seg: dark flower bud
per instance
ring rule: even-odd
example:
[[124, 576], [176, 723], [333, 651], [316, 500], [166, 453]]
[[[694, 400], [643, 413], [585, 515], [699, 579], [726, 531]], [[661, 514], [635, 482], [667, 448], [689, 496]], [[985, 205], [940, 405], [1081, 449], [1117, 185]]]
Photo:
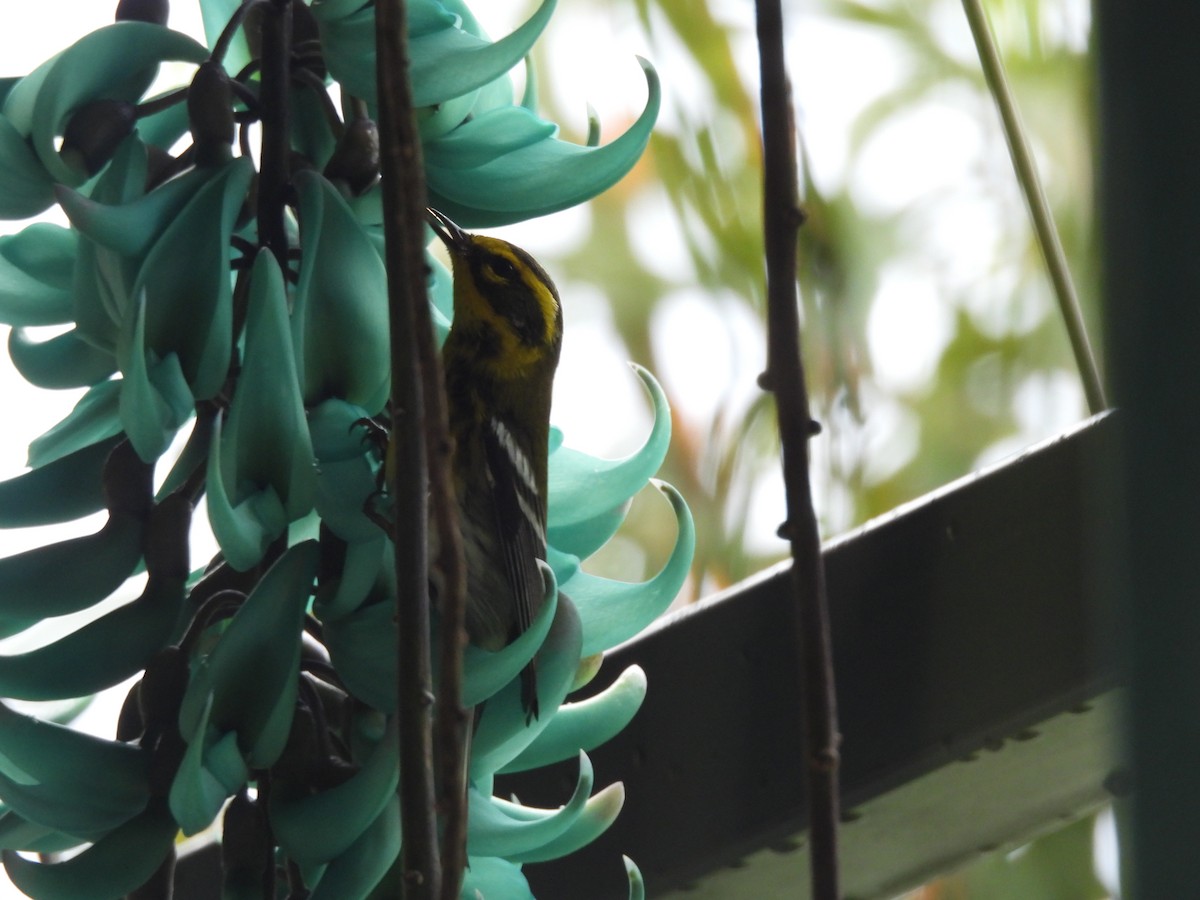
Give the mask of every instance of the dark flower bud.
[[335, 150], [325, 168], [323, 174], [330, 181], [348, 189], [351, 195], [358, 196], [370, 189], [379, 177], [380, 165], [380, 148], [378, 128], [372, 119], [361, 117], [348, 122]]
[[115, 16], [115, 21], [142, 21], [165, 26], [168, 20], [169, 10], [169, 0], [119, 0]]
[[67, 163], [91, 176], [99, 172], [112, 157], [123, 140], [133, 132], [137, 117], [135, 104], [121, 100], [102, 99], [92, 101], [78, 108], [72, 115], [65, 128], [60, 154]]
[[301, 64], [312, 72], [323, 81], [328, 73], [322, 53], [320, 32], [318, 21], [307, 4], [297, 2], [293, 7], [293, 20], [292, 24], [293, 44]]
[[190, 129], [193, 135], [196, 165], [218, 165], [228, 161], [232, 155], [231, 147], [235, 137], [235, 122], [233, 108], [233, 93], [230, 80], [221, 63], [209, 59], [199, 67], [188, 90], [187, 104]]

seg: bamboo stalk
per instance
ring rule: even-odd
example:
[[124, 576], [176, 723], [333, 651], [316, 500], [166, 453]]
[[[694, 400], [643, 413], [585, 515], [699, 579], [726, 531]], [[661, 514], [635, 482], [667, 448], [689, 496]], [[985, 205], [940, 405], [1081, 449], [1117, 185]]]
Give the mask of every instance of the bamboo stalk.
[[1044, 191], [987, 17], [980, 0], [963, 0], [964, 9], [978, 53], [986, 82], [998, 109], [1017, 179], [1029, 208], [1036, 238], [1043, 255], [1083, 385], [1090, 413], [1095, 414], [1108, 408], [1102, 379], [1091, 345], [1059, 235]]

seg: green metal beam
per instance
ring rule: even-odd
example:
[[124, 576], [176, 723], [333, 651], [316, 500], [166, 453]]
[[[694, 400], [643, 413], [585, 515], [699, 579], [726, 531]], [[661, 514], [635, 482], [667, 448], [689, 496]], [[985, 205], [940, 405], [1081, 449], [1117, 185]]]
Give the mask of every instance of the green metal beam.
[[[846, 824], [840, 836], [847, 898], [886, 898], [996, 849], [1014, 846], [1103, 804], [1123, 779], [1113, 776], [1119, 675], [1096, 601], [1097, 476], [1110, 453], [1117, 417], [1109, 414], [1006, 462], [914, 501], [827, 545], [824, 550], [837, 666]], [[590, 754], [599, 782], [624, 781], [627, 802], [614, 827], [594, 844], [560, 861], [525, 868], [537, 896], [591, 900], [623, 895], [620, 853], [631, 855], [643, 870], [650, 897], [706, 897], [805, 898], [807, 894], [804, 854], [794, 852], [805, 837], [803, 773], [795, 762], [801, 727], [787, 567], [780, 567], [675, 615], [607, 656], [601, 684], [634, 662], [645, 669], [650, 690], [644, 707], [629, 728]], [[555, 807], [570, 793], [575, 763], [505, 779], [497, 787], [535, 805]]]
[[1200, 213], [1200, 103], [1200, 4], [1186, 0], [1131, 3], [1126, 0], [1099, 0], [1094, 4], [1099, 88], [1099, 198], [1108, 356], [1113, 398], [1122, 411], [1115, 481], [1123, 506], [1111, 535], [1114, 565], [1106, 580], [1127, 619], [1132, 683], [1127, 734], [1136, 787], [1133, 805], [1133, 895], [1148, 899], [1196, 896], [1196, 848], [1200, 843], [1200, 414]]

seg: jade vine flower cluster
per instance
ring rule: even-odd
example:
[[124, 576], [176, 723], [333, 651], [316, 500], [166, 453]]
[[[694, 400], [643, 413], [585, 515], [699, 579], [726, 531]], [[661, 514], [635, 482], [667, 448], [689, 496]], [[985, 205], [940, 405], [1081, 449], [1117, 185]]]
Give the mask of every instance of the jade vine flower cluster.
[[[70, 227], [38, 222], [0, 240], [0, 321], [12, 326], [9, 354], [19, 373], [38, 389], [85, 389], [70, 415], [30, 443], [27, 472], [0, 483], [0, 528], [67, 522], [104, 510], [101, 530], [0, 559], [0, 637], [17, 635], [43, 620], [98, 607], [92, 621], [44, 647], [0, 655], [0, 696], [27, 702], [82, 698], [134, 678], [111, 741], [0, 702], [0, 847], [10, 878], [32, 898], [161, 896], [178, 833], [195, 834], [223, 816], [224, 896], [256, 898], [276, 870], [315, 899], [365, 897], [385, 876], [398, 854], [394, 583], [388, 537], [364, 512], [378, 484], [379, 453], [354, 424], [386, 409], [390, 368], [374, 109], [374, 8], [365, 0], [201, 1], [208, 46], [168, 28], [166, 0], [121, 0], [115, 23], [87, 35], [25, 76], [0, 80], [0, 216], [18, 220], [59, 205]], [[687, 575], [694, 539], [690, 515], [676, 491], [660, 484], [679, 521], [677, 545], [660, 573], [642, 584], [611, 581], [582, 572], [579, 563], [616, 533], [630, 498], [652, 478], [666, 452], [671, 422], [663, 395], [650, 374], [637, 369], [654, 406], [654, 425], [641, 450], [622, 460], [599, 460], [551, 441], [546, 602], [532, 627], [500, 653], [468, 648], [462, 702], [481, 706], [470, 759], [467, 897], [528, 897], [521, 865], [567, 855], [606, 829], [622, 805], [620, 784], [595, 792], [586, 750], [611, 737], [635, 714], [647, 685], [635, 666], [590, 700], [570, 702], [566, 696], [594, 674], [596, 655], [635, 634], [666, 607]], [[565, 143], [535, 112], [532, 90], [517, 103], [508, 72], [526, 56], [554, 10], [549, 0], [507, 38], [490, 41], [461, 0], [410, 0], [411, 66], [431, 204], [468, 227], [509, 223], [579, 203], [616, 183], [644, 150], [660, 102], [656, 75], [645, 62], [649, 102], [629, 130], [605, 146]], [[579, 758], [577, 789], [559, 810], [534, 809], [492, 796], [493, 775]], [[221, 551], [196, 568], [188, 551], [193, 509], [201, 501]], [[541, 717], [528, 724], [520, 708], [518, 673], [538, 654]], [[431, 258], [431, 301], [442, 338], [451, 317], [448, 274]], [[186, 63], [191, 83], [147, 97], [163, 62]], [[291, 25], [277, 34], [264, 23], [283, 7]], [[29, 857], [83, 847], [64, 861]], [[36, 326], [58, 326], [53, 338], [34, 336]]]

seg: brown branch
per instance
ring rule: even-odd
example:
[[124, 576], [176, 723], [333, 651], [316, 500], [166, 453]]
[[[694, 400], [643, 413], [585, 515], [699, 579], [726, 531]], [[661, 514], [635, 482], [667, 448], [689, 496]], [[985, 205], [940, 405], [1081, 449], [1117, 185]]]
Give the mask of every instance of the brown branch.
[[454, 449], [447, 423], [445, 390], [440, 361], [433, 347], [431, 318], [427, 304], [418, 319], [424, 321], [422, 332], [430, 337], [422, 343], [422, 369], [426, 373], [425, 392], [433, 522], [438, 540], [439, 554], [433, 565], [442, 576], [439, 595], [440, 640], [439, 651], [439, 692], [435, 727], [438, 809], [442, 816], [442, 900], [458, 900], [467, 860], [467, 759], [469, 752], [467, 714], [462, 707], [463, 654], [466, 641], [465, 620], [466, 589], [464, 551], [449, 463]]
[[839, 814], [838, 770], [839, 758], [835, 695], [828, 608], [820, 540], [809, 480], [808, 439], [820, 430], [811, 417], [799, 342], [800, 326], [796, 295], [797, 233], [804, 217], [799, 205], [794, 121], [785, 58], [780, 0], [756, 0], [756, 17], [760, 60], [764, 169], [764, 228], [767, 280], [768, 360], [761, 386], [775, 394], [782, 449], [788, 518], [779, 531], [791, 543], [793, 588], [796, 596], [797, 643], [800, 651], [811, 861], [811, 896], [816, 900], [836, 900], [839, 896], [837, 833]]
[[377, 73], [382, 183], [391, 347], [392, 410], [388, 486], [393, 505], [394, 562], [397, 582], [398, 664], [398, 717], [400, 740], [400, 811], [402, 832], [401, 895], [409, 900], [434, 900], [441, 894], [432, 752], [432, 706], [428, 588], [425, 408], [418, 345], [424, 336], [417, 324], [417, 307], [427, 304], [424, 255], [424, 198], [423, 165], [409, 82], [406, 0], [378, 0], [375, 6], [376, 20]]

